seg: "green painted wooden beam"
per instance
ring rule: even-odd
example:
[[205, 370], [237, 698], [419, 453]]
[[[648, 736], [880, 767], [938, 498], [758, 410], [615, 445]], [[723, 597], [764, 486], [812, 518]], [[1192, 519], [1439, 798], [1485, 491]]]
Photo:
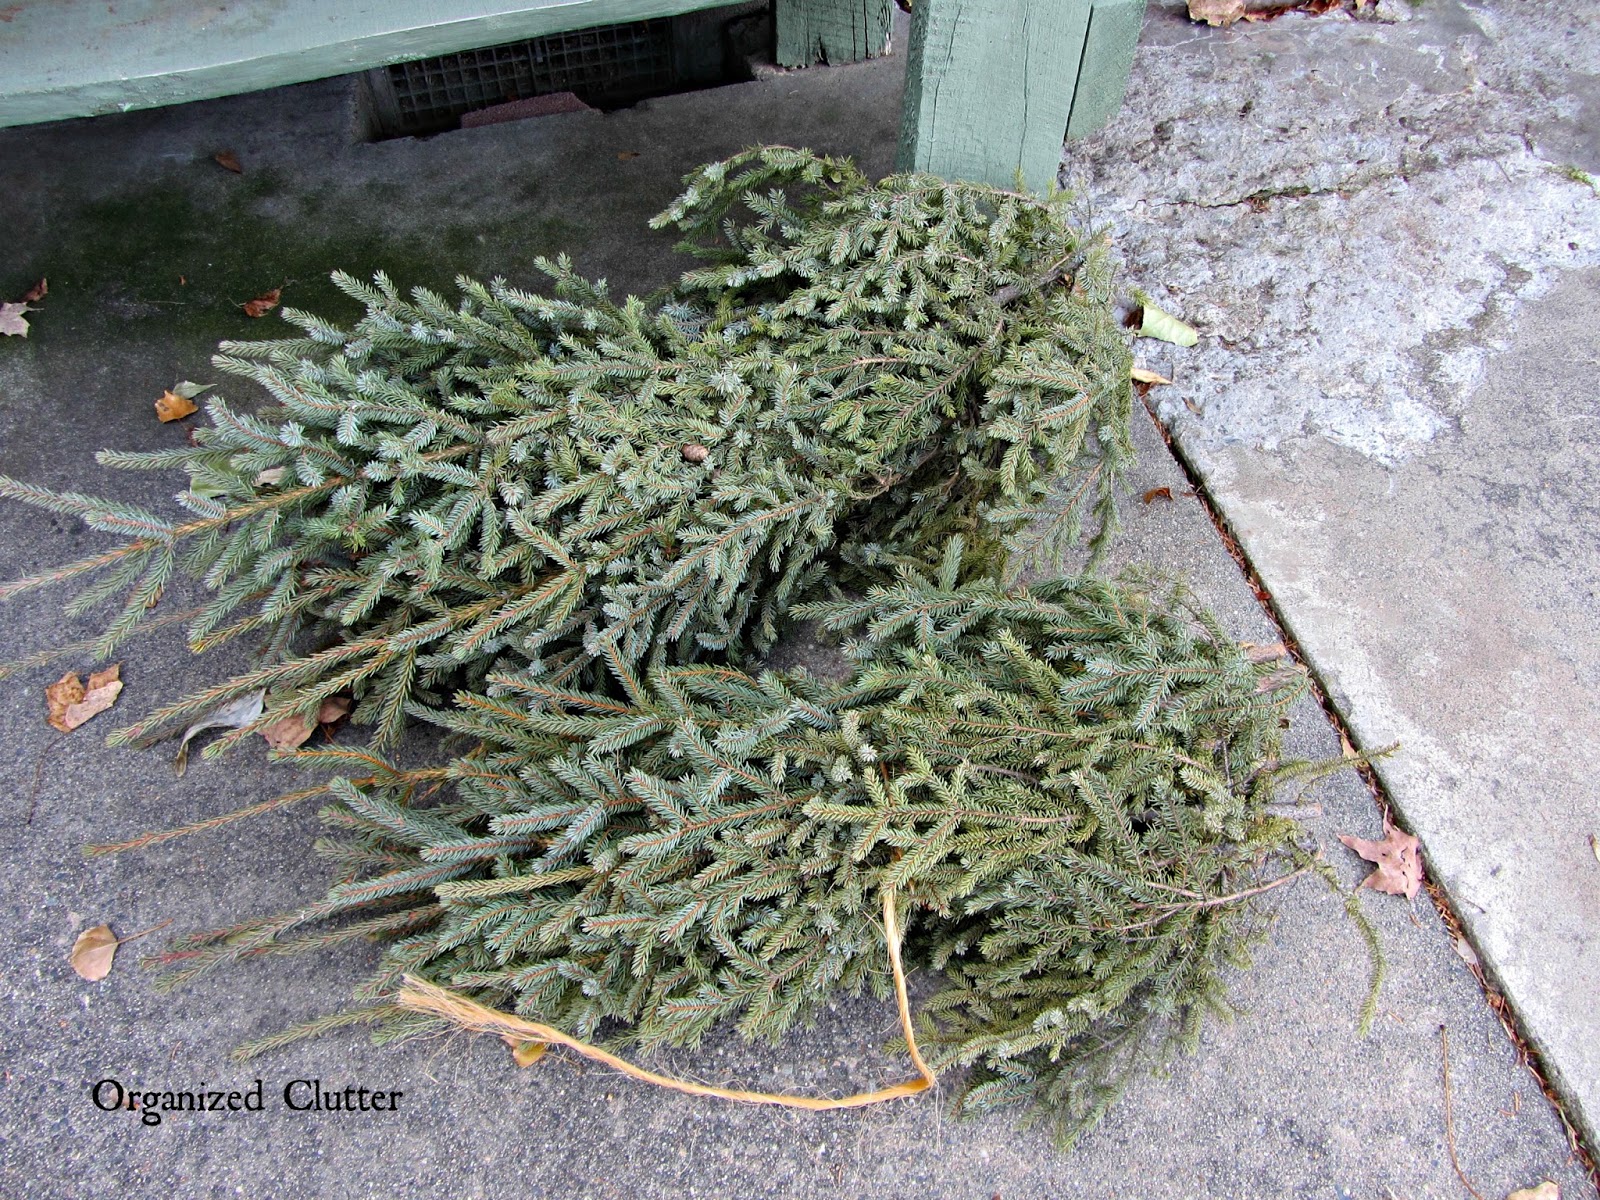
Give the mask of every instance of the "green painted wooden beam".
[[1094, 0], [1066, 132], [1068, 139], [1085, 136], [1101, 129], [1122, 105], [1146, 8], [1146, 0]]
[[892, 0], [775, 0], [776, 61], [782, 67], [806, 67], [822, 62], [834, 65], [859, 61], [884, 54], [888, 46], [892, 16]]
[[915, 0], [899, 156], [899, 168], [929, 171], [947, 178], [976, 180], [1012, 187], [1019, 169], [1029, 187], [1043, 192], [1055, 181], [1089, 25], [1091, 0]]
[[6, 15], [0, 26], [0, 127], [115, 112], [235, 94], [358, 71], [394, 63], [600, 25], [669, 16], [725, 4], [730, 0], [279, 0], [208, 4], [187, 0], [0, 0]]

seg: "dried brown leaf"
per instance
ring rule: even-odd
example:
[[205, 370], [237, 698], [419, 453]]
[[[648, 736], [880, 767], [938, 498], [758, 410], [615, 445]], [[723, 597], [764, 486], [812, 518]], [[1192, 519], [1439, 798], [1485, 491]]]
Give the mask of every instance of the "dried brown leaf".
[[304, 717], [296, 714], [291, 714], [277, 719], [260, 727], [257, 731], [267, 742], [272, 750], [278, 751], [296, 748], [309, 739], [316, 725]]
[[69, 733], [114, 704], [123, 686], [120, 680], [120, 663], [92, 674], [86, 686], [76, 673], [70, 672], [45, 689], [49, 724], [63, 733]]
[[1389, 894], [1404, 895], [1409, 899], [1414, 898], [1421, 885], [1422, 871], [1418, 839], [1396, 828], [1385, 818], [1383, 840], [1373, 841], [1342, 834], [1338, 838], [1362, 858], [1375, 864], [1376, 869], [1364, 880], [1361, 886]]
[[159, 421], [166, 423], [181, 419], [196, 412], [197, 407], [193, 400], [168, 389], [155, 402], [155, 410]]
[[641, 152], [635, 151], [623, 151], [616, 154], [619, 161], [628, 161], [640, 157]]
[[213, 154], [214, 161], [220, 166], [233, 173], [242, 174], [243, 170], [239, 160], [233, 152], [226, 150]]
[[1280, 641], [1268, 644], [1258, 644], [1250, 642], [1241, 642], [1241, 648], [1249, 660], [1256, 663], [1261, 663], [1289, 656], [1290, 652], [1286, 644]]
[[109, 926], [103, 924], [83, 931], [75, 940], [70, 956], [70, 963], [75, 972], [84, 979], [93, 982], [103, 980], [109, 974], [119, 941]]
[[47, 279], [43, 277], [21, 297], [21, 303], [30, 304], [46, 297], [48, 293], [48, 284]]
[[1151, 489], [1143, 493], [1142, 500], [1144, 504], [1148, 505], [1159, 499], [1172, 502], [1174, 498], [1170, 487], [1163, 486]]
[[1188, 12], [1191, 19], [1213, 26], [1227, 26], [1245, 17], [1245, 7], [1244, 0], [1189, 0]]
[[346, 717], [352, 710], [353, 703], [352, 698], [345, 696], [334, 696], [326, 699], [322, 702], [316, 715], [316, 724], [321, 725], [329, 725], [334, 724]]
[[240, 305], [248, 317], [255, 318], [261, 318], [278, 305], [281, 295], [281, 289], [276, 288]]

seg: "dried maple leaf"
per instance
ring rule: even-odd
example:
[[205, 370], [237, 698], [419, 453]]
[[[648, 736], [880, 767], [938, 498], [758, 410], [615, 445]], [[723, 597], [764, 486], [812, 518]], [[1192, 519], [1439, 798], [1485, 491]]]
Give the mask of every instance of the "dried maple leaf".
[[48, 293], [48, 286], [47, 279], [43, 277], [21, 297], [21, 303], [30, 304], [46, 297]]
[[191, 415], [197, 411], [197, 405], [190, 399], [168, 389], [155, 401], [154, 408], [159, 421], [166, 423]]
[[1383, 840], [1372, 841], [1342, 834], [1338, 838], [1362, 858], [1375, 864], [1376, 868], [1363, 882], [1361, 886], [1389, 894], [1404, 895], [1411, 900], [1420, 888], [1422, 873], [1418, 839], [1396, 828], [1385, 817]]
[[230, 151], [224, 150], [213, 155], [213, 160], [220, 166], [233, 173], [242, 174], [242, 166], [236, 155]]
[[123, 687], [120, 678], [120, 663], [90, 675], [86, 686], [76, 673], [70, 672], [45, 689], [49, 724], [63, 733], [69, 733], [96, 715], [112, 707]]
[[0, 303], [0, 335], [28, 336], [29, 328], [23, 314], [35, 310], [25, 303], [8, 303]]
[[74, 971], [84, 979], [93, 982], [103, 980], [109, 974], [119, 941], [109, 926], [102, 924], [86, 930], [79, 934], [74, 943], [70, 956], [70, 962]]
[[1188, 12], [1191, 19], [1213, 26], [1227, 26], [1245, 17], [1244, 0], [1189, 0]]
[[256, 318], [262, 317], [278, 305], [281, 294], [281, 289], [275, 288], [245, 303], [240, 306], [249, 317]]

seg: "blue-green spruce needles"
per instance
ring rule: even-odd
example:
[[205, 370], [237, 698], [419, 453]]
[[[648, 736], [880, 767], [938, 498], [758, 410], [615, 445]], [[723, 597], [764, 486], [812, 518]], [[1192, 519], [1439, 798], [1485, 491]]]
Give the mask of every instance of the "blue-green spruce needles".
[[949, 1073], [965, 1112], [1019, 1104], [1071, 1142], [1105, 1113], [1136, 1069], [1195, 1039], [1206, 1011], [1225, 1011], [1224, 974], [1265, 927], [1254, 898], [1319, 865], [1296, 845], [1297, 824], [1267, 811], [1277, 785], [1308, 767], [1280, 759], [1285, 713], [1303, 691], [1304, 677], [1252, 662], [1203, 612], [1088, 577], [1021, 588], [982, 578], [961, 583], [958, 544], [932, 578], [908, 568], [861, 600], [809, 604], [801, 612], [846, 637], [855, 670], [844, 683], [710, 665], [658, 666], [627, 695], [550, 686], [527, 675], [493, 675], [496, 695], [466, 694], [431, 718], [474, 744], [445, 768], [409, 772], [357, 750], [316, 751], [341, 777], [318, 850], [342, 869], [324, 901], [277, 917], [189, 937], [160, 959], [171, 985], [239, 959], [317, 949], [366, 934], [388, 943], [376, 974], [357, 991], [358, 1007], [246, 1046], [245, 1055], [353, 1021], [376, 1021], [385, 1039], [432, 1027], [390, 1000], [408, 973], [589, 1039], [636, 1046], [695, 1044], [717, 1026], [775, 1039], [842, 993], [889, 991], [881, 914], [883, 890], [893, 888], [907, 927], [907, 963], [942, 972], [943, 987], [920, 1008], [918, 1042], [935, 1068]]
[[[349, 692], [375, 746], [393, 745], [410, 711], [447, 708], [451, 694], [505, 668], [585, 689], [654, 665], [741, 661], [772, 645], [792, 604], [816, 596], [823, 581], [870, 583], [893, 558], [935, 558], [948, 536], [963, 535], [974, 563], [1002, 571], [1057, 560], [1089, 518], [1097, 551], [1114, 525], [1114, 488], [1129, 460], [1130, 354], [1113, 314], [1106, 247], [1067, 221], [1064, 201], [911, 174], [871, 183], [849, 162], [773, 146], [702, 168], [656, 225], [676, 227], [705, 262], [663, 296], [615, 303], [562, 260], [542, 263], [554, 295], [461, 278], [459, 301], [336, 277], [367, 312], [349, 328], [286, 309], [301, 337], [222, 346], [216, 366], [261, 386], [269, 400], [258, 408], [214, 398], [192, 446], [149, 453], [102, 452], [110, 467], [185, 471], [182, 522], [126, 504], [0, 478], [0, 494], [67, 515], [127, 540], [82, 560], [0, 587], [0, 599], [64, 581], [80, 586], [70, 614], [111, 603], [113, 615], [97, 637], [27, 659], [28, 666], [66, 652], [107, 656], [142, 627], [180, 620], [196, 653], [246, 634], [260, 639], [261, 665], [148, 715], [113, 738], [136, 743], [171, 732], [226, 701], [265, 687], [272, 715], [311, 714], [326, 697]], [[156, 602], [176, 575], [199, 580], [208, 599], [195, 610], [167, 615]]]

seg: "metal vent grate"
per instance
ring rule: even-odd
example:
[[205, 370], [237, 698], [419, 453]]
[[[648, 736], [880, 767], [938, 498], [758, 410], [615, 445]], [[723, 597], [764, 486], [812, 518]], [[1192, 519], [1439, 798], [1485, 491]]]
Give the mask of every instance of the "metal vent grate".
[[667, 18], [587, 29], [394, 65], [367, 73], [375, 136], [381, 138], [431, 133], [455, 127], [462, 114], [501, 103], [568, 90], [595, 107], [615, 107], [676, 88], [680, 83], [675, 67], [673, 22]]

